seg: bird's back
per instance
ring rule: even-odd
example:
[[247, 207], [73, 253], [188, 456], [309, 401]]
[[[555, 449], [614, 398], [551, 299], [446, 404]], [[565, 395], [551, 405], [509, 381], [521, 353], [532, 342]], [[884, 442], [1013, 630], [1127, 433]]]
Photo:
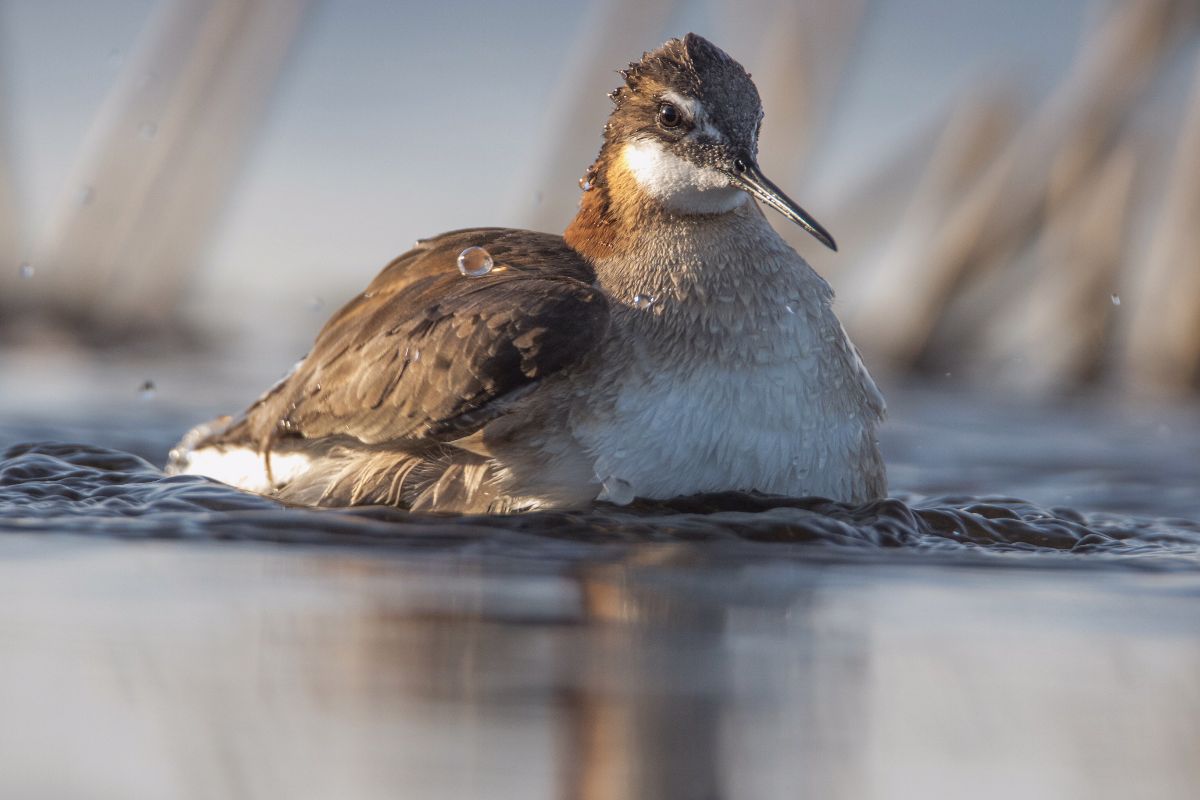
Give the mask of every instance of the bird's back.
[[[592, 268], [556, 235], [489, 227], [455, 231], [422, 242], [387, 266], [364, 291], [339, 310], [321, 330], [310, 353], [286, 376], [239, 416], [196, 428], [172, 451], [170, 472], [205, 474], [245, 488], [300, 502], [334, 505], [380, 502], [487, 509], [487, 458], [452, 443], [472, 436], [545, 380], [583, 360], [601, 339], [608, 323], [607, 300], [593, 286]], [[454, 492], [464, 496], [449, 504]]]

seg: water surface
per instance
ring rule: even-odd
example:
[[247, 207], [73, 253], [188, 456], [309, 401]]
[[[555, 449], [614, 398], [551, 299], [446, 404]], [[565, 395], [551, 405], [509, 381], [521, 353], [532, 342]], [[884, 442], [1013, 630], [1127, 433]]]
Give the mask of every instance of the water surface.
[[104, 414], [10, 409], [0, 420], [0, 664], [0, 789], [5, 797], [248, 797], [609, 798], [1182, 797], [1200, 788], [1200, 574], [1199, 427], [1189, 411], [1129, 411], [1103, 406], [1036, 410], [924, 389], [891, 393], [892, 417], [885, 438], [895, 497], [857, 509], [825, 501], [730, 494], [569, 514], [458, 518], [376, 509], [325, 511], [286, 507], [193, 477], [164, 478], [156, 467], [176, 433], [207, 410], [159, 399], [106, 405]]

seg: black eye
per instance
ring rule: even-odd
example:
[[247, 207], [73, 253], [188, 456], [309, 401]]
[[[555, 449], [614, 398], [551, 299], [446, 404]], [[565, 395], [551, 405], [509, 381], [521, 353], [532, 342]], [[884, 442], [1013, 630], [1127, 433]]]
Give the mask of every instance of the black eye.
[[659, 124], [665, 128], [674, 128], [678, 126], [682, 120], [682, 116], [676, 106], [670, 103], [662, 103], [658, 109], [657, 119]]

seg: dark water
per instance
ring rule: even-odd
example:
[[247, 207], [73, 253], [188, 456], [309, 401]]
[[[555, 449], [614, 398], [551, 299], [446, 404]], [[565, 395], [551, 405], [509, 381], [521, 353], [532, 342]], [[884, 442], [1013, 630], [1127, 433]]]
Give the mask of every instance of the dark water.
[[61, 443], [30, 443], [11, 446], [0, 458], [0, 531], [97, 534], [118, 538], [229, 540], [367, 547], [402, 553], [466, 553], [477, 557], [565, 564], [618, 558], [646, 544], [689, 545], [698, 561], [834, 558], [920, 559], [934, 563], [1012, 563], [1066, 567], [1133, 566], [1187, 570], [1200, 569], [1200, 523], [1041, 506], [1007, 497], [892, 498], [857, 507], [816, 498], [790, 498], [738, 493], [713, 494], [661, 502], [642, 501], [627, 507], [603, 505], [586, 512], [547, 512], [502, 516], [416, 515], [393, 509], [318, 510], [286, 506], [194, 476], [167, 477], [139, 456], [97, 446]]
[[0, 423], [0, 670], [0, 795], [34, 797], [569, 797], [573, 798], [862, 797], [1185, 797], [1200, 786], [1200, 423], [1191, 412], [1082, 406], [1036, 409], [933, 390], [894, 392], [885, 443], [895, 495], [859, 509], [821, 500], [719, 495], [579, 513], [465, 518], [409, 515], [393, 510], [320, 511], [286, 507], [193, 477], [165, 478], [155, 466], [175, 435], [202, 411], [177, 402], [138, 402], [89, 417], [12, 410]]

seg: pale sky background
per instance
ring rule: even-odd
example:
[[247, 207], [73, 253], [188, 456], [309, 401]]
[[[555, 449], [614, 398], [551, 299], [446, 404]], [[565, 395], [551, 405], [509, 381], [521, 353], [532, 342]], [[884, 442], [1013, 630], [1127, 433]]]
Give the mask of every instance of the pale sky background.
[[[546, 106], [579, 41], [589, 34], [589, 4], [551, 1], [406, 3], [383, 0], [328, 0], [318, 6], [286, 70], [199, 278], [205, 290], [219, 294], [240, 286], [256, 292], [286, 285], [314, 296], [351, 294], [418, 237], [468, 225], [517, 225], [529, 199], [526, 175], [558, 110]], [[859, 44], [832, 116], [812, 155], [812, 171], [801, 201], [811, 209], [833, 205], [873, 167], [928, 126], [974, 80], [991, 73], [1018, 75], [1032, 102], [1047, 91], [1074, 57], [1081, 33], [1103, 3], [1095, 0], [878, 0], [871, 4]], [[68, 183], [88, 127], [156, 4], [150, 0], [0, 0], [0, 56], [8, 131], [27, 230], [40, 231], [61, 201], [79, 190]], [[628, 58], [690, 28], [709, 35], [715, 2], [688, 3], [665, 31], [649, 31], [628, 46]], [[754, 53], [733, 53], [754, 72]], [[574, 183], [586, 163], [559, 178]]]

